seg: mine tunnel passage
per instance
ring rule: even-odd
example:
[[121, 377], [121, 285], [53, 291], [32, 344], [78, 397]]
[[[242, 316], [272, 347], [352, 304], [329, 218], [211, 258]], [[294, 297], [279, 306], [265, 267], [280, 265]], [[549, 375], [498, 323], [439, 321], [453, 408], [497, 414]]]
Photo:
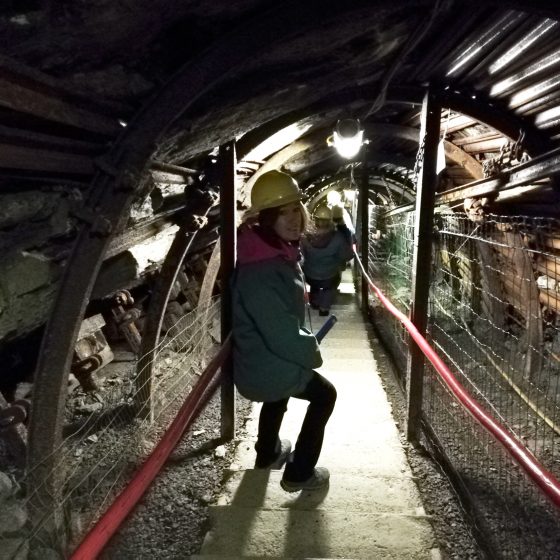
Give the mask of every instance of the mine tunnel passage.
[[[187, 2], [173, 10], [144, 5], [46, 6], [30, 0], [3, 6], [0, 23], [6, 40], [1, 52], [0, 135], [1, 198], [0, 351], [7, 367], [1, 378], [9, 469], [28, 493], [23, 506], [14, 503], [18, 546], [40, 538], [60, 549], [84, 534], [81, 520], [69, 533], [60, 522], [66, 442], [82, 433], [92, 446], [98, 444], [88, 414], [108, 425], [151, 423], [168, 375], [154, 367], [150, 355], [183, 329], [189, 371], [203, 372], [209, 358], [195, 352], [223, 338], [227, 329], [227, 304], [209, 331], [207, 326], [227, 292], [227, 278], [234, 264], [235, 212], [246, 209], [251, 186], [267, 170], [282, 169], [297, 178], [311, 211], [337, 193], [355, 223], [358, 251], [372, 277], [401, 311], [410, 317], [470, 393], [511, 432], [548, 471], [557, 477], [558, 393], [558, 209], [557, 190], [559, 122], [557, 9], [544, 2], [383, 1], [248, 3], [215, 2], [206, 10]], [[492, 557], [517, 557], [524, 550], [555, 550], [548, 537], [557, 526], [556, 512], [495, 443], [449, 395], [429, 365], [420, 377], [422, 359], [401, 326], [383, 314], [377, 300], [362, 283], [359, 295], [400, 373], [407, 394], [406, 435], [410, 441], [422, 440], [456, 483]], [[355, 159], [343, 160], [331, 145], [338, 121], [359, 121], [365, 141]], [[115, 400], [95, 400], [110, 364], [126, 364], [127, 374], [115, 382]], [[233, 391], [223, 384], [224, 418], [231, 418]], [[508, 530], [494, 536], [489, 519], [498, 519]], [[223, 420], [222, 435], [232, 435], [233, 423]], [[517, 530], [533, 538], [508, 538]]]

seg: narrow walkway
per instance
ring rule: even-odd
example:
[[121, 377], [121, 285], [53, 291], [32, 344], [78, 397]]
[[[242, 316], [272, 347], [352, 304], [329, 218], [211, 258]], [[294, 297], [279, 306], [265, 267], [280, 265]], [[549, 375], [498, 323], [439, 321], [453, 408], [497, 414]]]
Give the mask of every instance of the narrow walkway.
[[[239, 442], [228, 483], [223, 494], [211, 509], [211, 526], [199, 555], [192, 557], [200, 560], [277, 559], [346, 559], [437, 560], [440, 556], [429, 521], [426, 516], [404, 452], [376, 366], [369, 342], [372, 335], [363, 319], [353, 294], [341, 293], [333, 310], [339, 320], [322, 344], [324, 364], [319, 371], [337, 387], [338, 398], [334, 413], [329, 422], [319, 466], [326, 466], [331, 472], [330, 486], [327, 490], [292, 494], [284, 492], [279, 485], [282, 471], [253, 470], [259, 406], [255, 406], [247, 427], [248, 439]], [[305, 413], [306, 403], [291, 398], [280, 435], [295, 442]], [[346, 271], [341, 290], [351, 292], [350, 271]], [[313, 312], [314, 331], [323, 319]]]

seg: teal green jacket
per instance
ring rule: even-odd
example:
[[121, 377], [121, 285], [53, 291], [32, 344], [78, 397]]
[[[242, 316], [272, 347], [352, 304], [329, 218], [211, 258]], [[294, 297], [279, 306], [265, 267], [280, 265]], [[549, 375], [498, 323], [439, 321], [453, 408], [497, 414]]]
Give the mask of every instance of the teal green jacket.
[[302, 272], [297, 260], [298, 250], [278, 239], [274, 240], [274, 245], [270, 245], [271, 238], [259, 235], [259, 227], [254, 227], [240, 232], [238, 240], [238, 260], [233, 282], [232, 298], [233, 316], [233, 343], [234, 379], [239, 392], [247, 398], [255, 401], [272, 402], [296, 395], [304, 389], [312, 376], [312, 370], [323, 365], [317, 341], [313, 335], [303, 327], [305, 318], [304, 281]]

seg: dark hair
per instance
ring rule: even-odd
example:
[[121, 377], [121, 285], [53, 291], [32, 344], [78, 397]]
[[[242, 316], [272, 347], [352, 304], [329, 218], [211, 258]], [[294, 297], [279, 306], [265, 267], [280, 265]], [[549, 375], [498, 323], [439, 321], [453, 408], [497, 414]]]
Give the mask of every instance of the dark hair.
[[258, 221], [259, 225], [265, 228], [273, 229], [274, 225], [276, 222], [280, 213], [280, 207], [274, 207], [261, 210], [258, 216]]

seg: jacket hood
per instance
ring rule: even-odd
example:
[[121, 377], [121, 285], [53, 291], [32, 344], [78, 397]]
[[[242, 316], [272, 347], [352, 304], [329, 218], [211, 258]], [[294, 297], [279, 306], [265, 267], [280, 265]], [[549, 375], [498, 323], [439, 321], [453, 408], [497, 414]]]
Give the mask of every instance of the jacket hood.
[[239, 264], [248, 264], [278, 258], [295, 263], [299, 260], [299, 247], [285, 242], [274, 233], [267, 230], [257, 225], [252, 226], [241, 226], [238, 231], [237, 250], [237, 260]]

